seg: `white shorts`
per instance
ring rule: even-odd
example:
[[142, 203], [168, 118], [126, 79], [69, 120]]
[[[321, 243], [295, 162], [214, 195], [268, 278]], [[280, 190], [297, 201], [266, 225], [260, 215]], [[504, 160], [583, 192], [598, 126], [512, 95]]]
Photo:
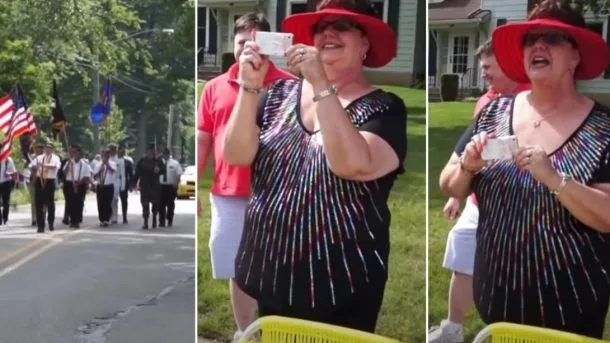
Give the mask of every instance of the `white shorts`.
[[462, 213], [456, 223], [450, 231], [448, 236], [443, 264], [444, 267], [458, 273], [466, 274], [472, 276], [473, 272], [476, 246], [476, 231], [478, 224], [479, 211], [477, 205], [475, 205], [469, 197]]
[[212, 272], [214, 279], [227, 279], [235, 277], [235, 260], [242, 236], [248, 197], [219, 196], [210, 194], [211, 214], [211, 230], [209, 244], [209, 248], [211, 256]]

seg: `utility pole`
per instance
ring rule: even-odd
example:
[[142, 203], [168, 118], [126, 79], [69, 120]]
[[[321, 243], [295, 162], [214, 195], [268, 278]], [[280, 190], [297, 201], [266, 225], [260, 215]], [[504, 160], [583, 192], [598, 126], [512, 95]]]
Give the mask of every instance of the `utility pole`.
[[[96, 47], [94, 64], [92, 69], [93, 75], [92, 79], [93, 85], [93, 101], [94, 105], [100, 102], [100, 91], [99, 58], [99, 48]], [[92, 129], [93, 135], [93, 140], [94, 150], [96, 154], [100, 151], [100, 138], [99, 127], [97, 123], [92, 123], [93, 127]]]
[[169, 112], [167, 138], [167, 144], [166, 142], [167, 147], [171, 152], [172, 150], [172, 143], [173, 123], [173, 104], [169, 104]]

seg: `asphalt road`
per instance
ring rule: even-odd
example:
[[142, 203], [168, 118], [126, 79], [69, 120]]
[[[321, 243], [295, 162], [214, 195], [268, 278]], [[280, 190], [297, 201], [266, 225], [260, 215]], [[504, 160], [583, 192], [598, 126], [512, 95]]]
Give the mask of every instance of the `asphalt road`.
[[30, 226], [29, 206], [11, 210], [8, 224], [0, 227], [0, 342], [5, 343], [183, 343], [196, 342], [195, 305], [195, 200], [177, 200], [173, 227], [142, 231], [141, 208], [138, 195], [130, 195], [128, 225], [119, 224], [106, 228], [100, 228], [97, 218], [97, 206], [94, 199], [88, 199], [85, 206], [84, 221], [79, 230], [69, 229], [60, 222], [63, 217], [63, 203], [57, 203], [55, 233], [35, 234], [36, 228]]

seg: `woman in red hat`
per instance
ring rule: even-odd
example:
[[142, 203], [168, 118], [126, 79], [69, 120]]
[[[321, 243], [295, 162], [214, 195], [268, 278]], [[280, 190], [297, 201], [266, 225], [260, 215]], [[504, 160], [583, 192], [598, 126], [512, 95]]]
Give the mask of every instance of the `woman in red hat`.
[[[526, 22], [509, 24], [496, 28], [492, 37], [494, 53], [500, 66], [508, 77], [519, 83], [531, 82], [532, 90], [513, 96], [503, 96], [491, 102], [463, 135], [440, 179], [441, 189], [450, 196], [465, 197], [473, 190], [479, 202], [479, 220], [473, 284], [475, 305], [485, 323], [505, 321], [552, 328], [593, 337], [602, 337], [610, 292], [610, 110], [577, 92], [575, 81], [592, 79], [600, 75], [608, 65], [608, 47], [600, 35], [587, 29], [583, 17], [565, 1], [546, 0], [531, 12]], [[483, 161], [481, 155], [490, 137], [517, 136], [519, 148], [510, 160]]]
[[295, 44], [286, 51], [286, 61], [291, 68], [298, 70], [304, 79], [280, 81], [263, 91], [262, 80], [269, 62], [265, 56], [260, 56], [256, 43], [248, 42], [240, 59], [240, 92], [225, 133], [223, 152], [228, 163], [252, 166], [252, 194], [247, 211], [244, 232], [236, 261], [236, 278], [241, 288], [258, 301], [260, 316], [277, 315], [308, 319], [373, 332], [382, 302], [388, 271], [390, 212], [386, 201], [396, 178], [403, 171], [402, 164], [406, 155], [406, 107], [398, 96], [370, 86], [364, 78], [363, 67], [383, 67], [396, 56], [396, 37], [390, 27], [375, 17], [368, 1], [333, 0], [321, 2], [316, 12], [294, 15], [284, 21], [284, 30], [293, 33]]

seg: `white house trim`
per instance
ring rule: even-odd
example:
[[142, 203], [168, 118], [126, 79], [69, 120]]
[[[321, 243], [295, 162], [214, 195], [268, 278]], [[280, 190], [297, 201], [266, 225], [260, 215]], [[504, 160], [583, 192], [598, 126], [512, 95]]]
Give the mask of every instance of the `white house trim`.
[[444, 28], [448, 28], [452, 25], [466, 25], [474, 27], [475, 26], [483, 21], [482, 18], [474, 18], [470, 19], [461, 19], [439, 20], [431, 21], [427, 24], [429, 29]]
[[206, 7], [205, 14], [206, 23], [205, 32], [205, 40], [204, 52], [208, 53], [207, 52], [209, 51], [210, 31], [210, 9]]

